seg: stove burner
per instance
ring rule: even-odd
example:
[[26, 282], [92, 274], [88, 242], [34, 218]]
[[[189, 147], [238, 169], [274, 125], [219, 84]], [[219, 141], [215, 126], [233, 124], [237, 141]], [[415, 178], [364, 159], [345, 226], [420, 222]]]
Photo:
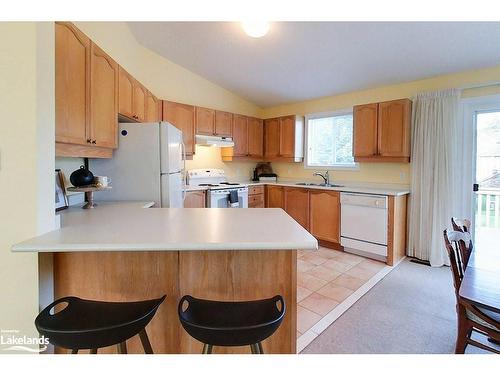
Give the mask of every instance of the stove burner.
[[238, 183], [223, 182], [222, 182], [221, 181], [220, 185], [241, 185]]
[[202, 183], [203, 184], [199, 184], [198, 186], [211, 187], [215, 187], [219, 186], [218, 184]]

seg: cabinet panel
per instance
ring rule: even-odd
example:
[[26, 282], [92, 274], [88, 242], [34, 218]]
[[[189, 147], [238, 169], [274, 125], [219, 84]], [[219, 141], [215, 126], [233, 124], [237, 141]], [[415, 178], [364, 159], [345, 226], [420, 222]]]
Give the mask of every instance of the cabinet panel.
[[279, 156], [280, 150], [280, 121], [278, 117], [273, 119], [269, 119], [265, 120], [264, 124], [265, 138], [264, 143], [265, 147], [264, 154], [266, 158], [271, 157], [275, 157]]
[[186, 192], [186, 195], [184, 203], [184, 208], [205, 208], [206, 206], [206, 195], [205, 191], [189, 191], [191, 192]]
[[196, 134], [213, 135], [215, 131], [215, 111], [211, 109], [199, 107], [196, 107]]
[[93, 145], [100, 147], [116, 148], [118, 144], [117, 139], [118, 117], [118, 81], [119, 71], [118, 64], [102, 50], [92, 42], [91, 49], [91, 63], [90, 84], [91, 88], [90, 125], [90, 136]]
[[363, 105], [355, 106], [353, 110], [353, 150], [354, 158], [359, 157], [368, 157], [377, 155], [377, 122], [378, 104], [376, 103]]
[[411, 101], [408, 99], [397, 100], [379, 103], [378, 114], [378, 152], [380, 156], [399, 157], [410, 157], [410, 133], [411, 111]]
[[277, 186], [273, 186], [267, 185], [266, 188], [266, 207], [273, 208], [284, 208], [284, 191], [283, 187]]
[[297, 221], [301, 225], [307, 230], [309, 230], [309, 192], [307, 189], [289, 188], [284, 188], [284, 195], [285, 211]]
[[310, 233], [318, 239], [331, 242], [338, 243], [340, 242], [340, 196], [338, 192], [328, 191], [319, 191], [310, 189]]
[[62, 23], [56, 22], [55, 27], [55, 130], [56, 142], [79, 144], [86, 144], [89, 136], [89, 115], [88, 111], [90, 98], [90, 87], [88, 78], [90, 73], [90, 39], [69, 23]]
[[163, 101], [163, 120], [169, 122], [181, 130], [183, 134], [183, 138], [186, 148], [186, 155], [191, 156], [195, 154], [195, 108], [194, 106], [178, 103], [167, 101]]
[[233, 152], [233, 156], [247, 156], [249, 152], [248, 151], [249, 147], [248, 146], [249, 137], [248, 136], [248, 126], [247, 117], [235, 114], [233, 118], [233, 139], [234, 143]]
[[295, 116], [289, 116], [280, 118], [280, 131], [279, 152], [280, 156], [285, 157], [294, 157], [295, 151]]
[[260, 158], [264, 156], [264, 128], [263, 121], [259, 119], [253, 118], [248, 118], [248, 155], [252, 157], [256, 157]]
[[161, 108], [160, 106], [160, 102], [152, 93], [148, 92], [147, 93], [146, 102], [146, 106], [145, 121], [148, 122], [156, 122], [161, 120], [160, 112]]
[[119, 113], [128, 117], [133, 118], [134, 114], [133, 102], [134, 80], [124, 69], [120, 67], [119, 70]]
[[146, 99], [147, 93], [145, 87], [141, 85], [138, 81], [134, 80], [133, 97], [133, 106], [134, 118], [139, 121], [145, 121], [146, 103]]
[[228, 137], [232, 137], [233, 114], [231, 113], [219, 111], [215, 111], [215, 135]]

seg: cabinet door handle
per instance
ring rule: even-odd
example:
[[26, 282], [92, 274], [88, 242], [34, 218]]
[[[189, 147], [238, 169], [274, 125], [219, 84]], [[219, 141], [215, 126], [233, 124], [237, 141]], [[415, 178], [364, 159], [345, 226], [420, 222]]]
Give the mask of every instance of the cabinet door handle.
[[91, 143], [91, 139], [87, 139], [86, 141], [87, 143]]
[[96, 140], [92, 140], [92, 144], [96, 144]]

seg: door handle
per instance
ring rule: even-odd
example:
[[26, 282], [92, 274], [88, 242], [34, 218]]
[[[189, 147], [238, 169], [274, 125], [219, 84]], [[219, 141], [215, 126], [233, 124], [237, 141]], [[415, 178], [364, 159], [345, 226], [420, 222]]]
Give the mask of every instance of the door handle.
[[479, 185], [478, 183], [474, 183], [473, 186], [473, 192], [475, 192], [479, 191]]

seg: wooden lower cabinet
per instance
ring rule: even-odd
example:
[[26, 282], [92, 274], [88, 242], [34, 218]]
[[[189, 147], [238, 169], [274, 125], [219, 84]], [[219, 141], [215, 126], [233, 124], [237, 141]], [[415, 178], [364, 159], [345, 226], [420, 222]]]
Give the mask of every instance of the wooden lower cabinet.
[[284, 208], [287, 213], [291, 216], [302, 226], [307, 230], [309, 230], [309, 193], [308, 189], [298, 188], [294, 188], [284, 187]]
[[186, 194], [184, 202], [184, 208], [205, 208], [206, 206], [206, 192], [204, 191], [187, 191]]
[[265, 206], [265, 201], [264, 186], [250, 186], [248, 189], [248, 207], [251, 208], [264, 208]]
[[284, 208], [284, 188], [280, 186], [276, 186], [266, 185], [265, 192], [266, 196], [265, 197], [265, 203], [266, 207], [271, 208]]
[[336, 191], [320, 190], [313, 190], [311, 189], [309, 193], [310, 194], [309, 207], [309, 232], [315, 237], [320, 240], [335, 243], [340, 243], [340, 193]]
[[[297, 290], [296, 286], [297, 254], [296, 250], [269, 250], [221, 251], [149, 251], [139, 252], [129, 251], [119, 252], [111, 251], [54, 253], [54, 299], [70, 295], [75, 295], [85, 299], [108, 301], [133, 301], [157, 298], [163, 295], [167, 296], [146, 328], [154, 352], [159, 354], [180, 353], [201, 354], [203, 344], [188, 335], [179, 322], [177, 306], [182, 296], [189, 294], [199, 298], [223, 301], [253, 300], [268, 298], [278, 294], [284, 297], [287, 309], [282, 324], [272, 336], [262, 342], [265, 354], [295, 354], [297, 339]], [[250, 353], [249, 346], [235, 347], [224, 347], [218, 346], [213, 348], [215, 354], [230, 353]], [[138, 334], [127, 341], [128, 353], [144, 354]], [[100, 348], [98, 353], [116, 353], [116, 347]], [[69, 350], [57, 347], [56, 353], [69, 353]]]

